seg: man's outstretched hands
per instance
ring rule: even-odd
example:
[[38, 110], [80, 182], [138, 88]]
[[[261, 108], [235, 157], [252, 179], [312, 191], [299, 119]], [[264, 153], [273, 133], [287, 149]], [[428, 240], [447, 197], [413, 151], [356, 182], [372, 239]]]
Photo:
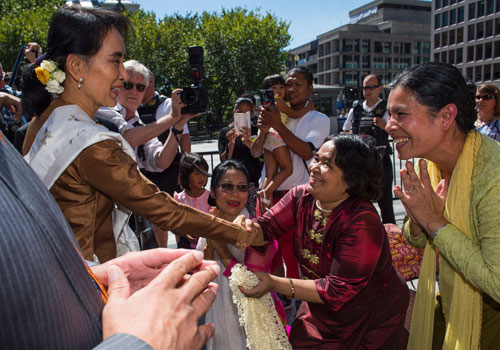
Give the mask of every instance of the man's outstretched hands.
[[130, 253], [120, 258], [114, 259], [98, 268], [93, 269], [97, 276], [108, 288], [108, 301], [103, 311], [103, 339], [117, 333], [126, 333], [134, 335], [145, 341], [156, 349], [199, 349], [213, 334], [216, 327], [212, 324], [198, 326], [198, 319], [206, 313], [215, 299], [217, 285], [209, 283], [220, 273], [220, 269], [216, 263], [203, 261], [203, 254], [197, 251], [166, 249], [157, 249], [134, 254]]

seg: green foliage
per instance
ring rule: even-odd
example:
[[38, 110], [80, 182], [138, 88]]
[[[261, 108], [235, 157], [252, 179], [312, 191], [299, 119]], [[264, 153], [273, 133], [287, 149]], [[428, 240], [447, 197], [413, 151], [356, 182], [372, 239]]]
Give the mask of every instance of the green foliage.
[[174, 88], [189, 85], [187, 47], [194, 45], [203, 45], [205, 52], [205, 79], [203, 83], [210, 91], [211, 116], [208, 122], [221, 123], [224, 119], [230, 120], [232, 106], [236, 98], [244, 92], [257, 90], [266, 75], [282, 72], [287, 56], [284, 49], [289, 43], [288, 25], [271, 14], [260, 15], [259, 10], [251, 11], [240, 8], [223, 9], [221, 14], [204, 12], [200, 15], [196, 14], [183, 17], [178, 15], [168, 16], [159, 21], [153, 13], [139, 10], [130, 17], [137, 35], [127, 42], [127, 57], [139, 60], [155, 73], [158, 87], [167, 86]]
[[[211, 123], [220, 123], [231, 118], [231, 108], [236, 98], [243, 93], [259, 89], [262, 79], [267, 75], [282, 72], [287, 57], [284, 48], [289, 44], [288, 24], [269, 13], [261, 14], [259, 9], [252, 11], [240, 8], [224, 9], [219, 13], [192, 14], [181, 16], [177, 14], [160, 19], [153, 13], [141, 9], [128, 15], [136, 33], [126, 41], [127, 59], [135, 59], [145, 64], [155, 75], [157, 88], [161, 90], [187, 86], [191, 84], [188, 74], [188, 60], [187, 47], [200, 44], [205, 50], [205, 79], [203, 83], [210, 90]], [[64, 0], [0, 0], [0, 61], [8, 71], [12, 67], [20, 47], [30, 42], [37, 42], [44, 48], [46, 47], [48, 27], [51, 17]]]
[[22, 45], [26, 45], [30, 42], [38, 42], [43, 48], [46, 46], [49, 21], [52, 16], [56, 11], [58, 7], [64, 4], [65, 0], [2, 0], [0, 7], [0, 60], [5, 70], [11, 70], [13, 66], [18, 53]]
[[222, 14], [204, 12], [201, 17], [200, 28], [201, 35], [204, 40], [207, 84], [211, 91], [211, 106], [220, 123], [222, 116], [230, 117], [231, 113], [231, 108], [236, 98], [245, 92], [259, 89], [263, 78], [268, 75], [281, 72], [286, 58], [284, 48], [289, 44], [288, 24], [278, 20], [269, 13], [263, 16], [256, 11], [248, 11], [241, 8], [222, 10]]

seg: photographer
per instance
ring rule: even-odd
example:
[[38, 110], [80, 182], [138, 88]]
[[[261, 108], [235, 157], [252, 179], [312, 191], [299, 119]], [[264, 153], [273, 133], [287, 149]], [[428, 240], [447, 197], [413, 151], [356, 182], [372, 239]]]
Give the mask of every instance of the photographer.
[[[177, 135], [179, 143], [179, 147], [177, 147], [175, 156], [169, 167], [161, 172], [152, 172], [145, 170], [142, 171], [144, 175], [158, 186], [161, 190], [166, 192], [173, 196], [175, 191], [180, 192], [181, 190], [178, 179], [180, 159], [183, 153], [191, 153], [191, 144], [188, 125], [185, 123], [182, 133]], [[155, 78], [152, 72], [148, 69], [148, 83], [142, 101], [142, 105], [137, 108], [137, 112], [142, 122], [148, 124], [160, 119], [166, 115], [170, 115], [172, 111], [172, 99], [159, 94], [155, 89]], [[170, 128], [158, 136], [161, 143], [165, 144], [173, 128]]]

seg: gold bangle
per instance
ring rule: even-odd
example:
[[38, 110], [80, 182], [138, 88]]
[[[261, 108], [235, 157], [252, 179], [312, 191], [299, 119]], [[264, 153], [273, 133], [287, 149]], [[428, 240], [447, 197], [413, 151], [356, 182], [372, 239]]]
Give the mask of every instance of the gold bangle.
[[288, 278], [290, 283], [291, 290], [291, 294], [288, 298], [287, 296], [288, 299], [293, 299], [295, 295], [295, 289], [293, 280], [290, 278]]

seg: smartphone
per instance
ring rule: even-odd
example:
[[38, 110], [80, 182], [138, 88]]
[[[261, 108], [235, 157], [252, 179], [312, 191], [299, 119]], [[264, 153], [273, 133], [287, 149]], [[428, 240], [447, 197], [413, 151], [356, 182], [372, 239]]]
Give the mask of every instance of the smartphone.
[[234, 113], [234, 126], [236, 134], [236, 135], [240, 135], [244, 134], [249, 131], [251, 126], [250, 121], [250, 112], [246, 112], [244, 113]]
[[261, 105], [265, 107], [272, 106], [274, 106], [275, 102], [274, 97], [274, 91], [270, 89], [265, 89], [263, 90], [259, 90], [260, 98]]

